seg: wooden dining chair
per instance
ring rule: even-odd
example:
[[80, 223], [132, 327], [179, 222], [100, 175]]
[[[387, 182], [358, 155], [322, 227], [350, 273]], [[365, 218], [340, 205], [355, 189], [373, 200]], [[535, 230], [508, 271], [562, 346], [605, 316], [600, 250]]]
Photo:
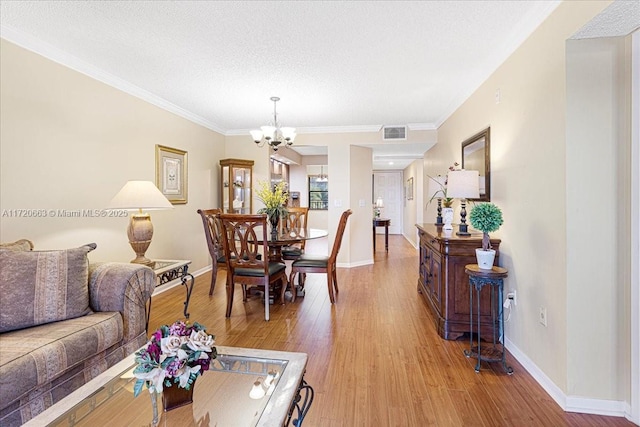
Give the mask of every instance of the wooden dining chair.
[[284, 305], [287, 278], [284, 263], [270, 262], [267, 256], [262, 257], [260, 253], [268, 254], [267, 215], [251, 215], [221, 214], [219, 217], [222, 227], [223, 244], [227, 268], [227, 306], [226, 317], [230, 317], [233, 304], [235, 284], [239, 283], [243, 288], [243, 301], [246, 301], [247, 285], [264, 286], [265, 320], [269, 321], [269, 295], [271, 286], [281, 282], [280, 302]]
[[[307, 226], [307, 222], [309, 207], [289, 207], [287, 216], [283, 222], [284, 231], [293, 231], [301, 229], [306, 230]], [[301, 242], [282, 247], [282, 260], [296, 260], [304, 253], [305, 245], [305, 240], [302, 240]]]
[[[293, 288], [295, 274], [318, 273], [327, 273], [327, 285], [331, 304], [335, 303], [334, 288], [336, 293], [339, 293], [337, 281], [336, 266], [336, 261], [346, 226], [348, 218], [353, 212], [349, 209], [342, 213], [331, 252], [329, 256], [323, 256], [303, 254], [296, 260], [292, 264], [292, 270], [290, 274], [289, 282]], [[295, 301], [296, 293], [295, 289], [292, 289], [292, 301]]]
[[205, 232], [205, 235], [210, 255], [212, 259], [212, 266], [211, 281], [209, 295], [213, 294], [216, 284], [218, 268], [226, 269], [226, 262], [222, 240], [222, 231], [220, 222], [217, 216], [222, 213], [222, 209], [198, 209], [197, 212], [201, 216]]

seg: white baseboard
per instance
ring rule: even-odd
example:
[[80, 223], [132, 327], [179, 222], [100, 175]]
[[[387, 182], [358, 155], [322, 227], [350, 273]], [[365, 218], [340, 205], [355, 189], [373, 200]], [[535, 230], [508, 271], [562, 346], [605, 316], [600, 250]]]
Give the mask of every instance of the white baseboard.
[[367, 259], [369, 260], [364, 260], [359, 262], [349, 263], [336, 263], [336, 267], [341, 268], [351, 268], [363, 266], [367, 265], [371, 265], [374, 263], [373, 259]]
[[628, 403], [621, 401], [616, 401], [586, 398], [575, 396], [567, 396], [534, 362], [507, 338], [505, 341], [506, 347], [511, 354], [542, 387], [559, 406], [566, 412], [574, 412], [599, 415], [625, 417], [631, 421], [631, 409]]
[[403, 232], [403, 236], [414, 248], [415, 249], [419, 249], [419, 242], [414, 242], [404, 233]]

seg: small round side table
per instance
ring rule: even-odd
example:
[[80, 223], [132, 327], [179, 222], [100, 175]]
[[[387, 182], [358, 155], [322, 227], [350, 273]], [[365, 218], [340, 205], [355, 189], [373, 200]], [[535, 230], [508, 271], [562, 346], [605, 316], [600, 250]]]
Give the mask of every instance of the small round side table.
[[[480, 371], [481, 361], [492, 362], [501, 362], [507, 374], [512, 375], [513, 369], [506, 364], [506, 357], [504, 343], [505, 340], [503, 322], [503, 307], [502, 303], [503, 295], [503, 279], [508, 276], [508, 271], [502, 267], [493, 266], [491, 270], [487, 269], [482, 269], [476, 264], [469, 264], [465, 266], [465, 273], [469, 274], [470, 316], [470, 348], [463, 351], [466, 357], [473, 357], [477, 358], [477, 363], [475, 369], [476, 373]], [[481, 346], [480, 327], [480, 293], [483, 286], [491, 285], [491, 307], [493, 330], [492, 343], [485, 346]], [[474, 346], [473, 337], [474, 287], [476, 292], [477, 340], [477, 345]], [[496, 332], [496, 321], [498, 327]]]

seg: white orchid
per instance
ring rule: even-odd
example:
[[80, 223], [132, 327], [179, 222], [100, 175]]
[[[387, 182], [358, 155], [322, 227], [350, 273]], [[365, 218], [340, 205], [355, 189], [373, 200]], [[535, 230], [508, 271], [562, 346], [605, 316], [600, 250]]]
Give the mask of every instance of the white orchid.
[[134, 373], [134, 376], [139, 379], [148, 382], [149, 392], [151, 393], [156, 392], [161, 393], [163, 390], [163, 383], [166, 376], [166, 372], [160, 368], [154, 368], [149, 372], [144, 372]]
[[198, 365], [193, 367], [185, 366], [175, 378], [179, 378], [179, 386], [183, 388], [187, 388], [186, 387], [190, 378], [192, 374], [196, 374], [200, 371], [201, 367], [202, 366]]

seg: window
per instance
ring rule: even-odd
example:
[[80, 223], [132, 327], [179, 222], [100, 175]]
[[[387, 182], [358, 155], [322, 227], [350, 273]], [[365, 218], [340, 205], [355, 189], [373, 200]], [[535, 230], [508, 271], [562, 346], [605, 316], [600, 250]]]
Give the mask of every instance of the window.
[[308, 177], [309, 183], [308, 187], [309, 189], [309, 210], [328, 210], [328, 180], [326, 175], [321, 176], [319, 175], [311, 175]]

